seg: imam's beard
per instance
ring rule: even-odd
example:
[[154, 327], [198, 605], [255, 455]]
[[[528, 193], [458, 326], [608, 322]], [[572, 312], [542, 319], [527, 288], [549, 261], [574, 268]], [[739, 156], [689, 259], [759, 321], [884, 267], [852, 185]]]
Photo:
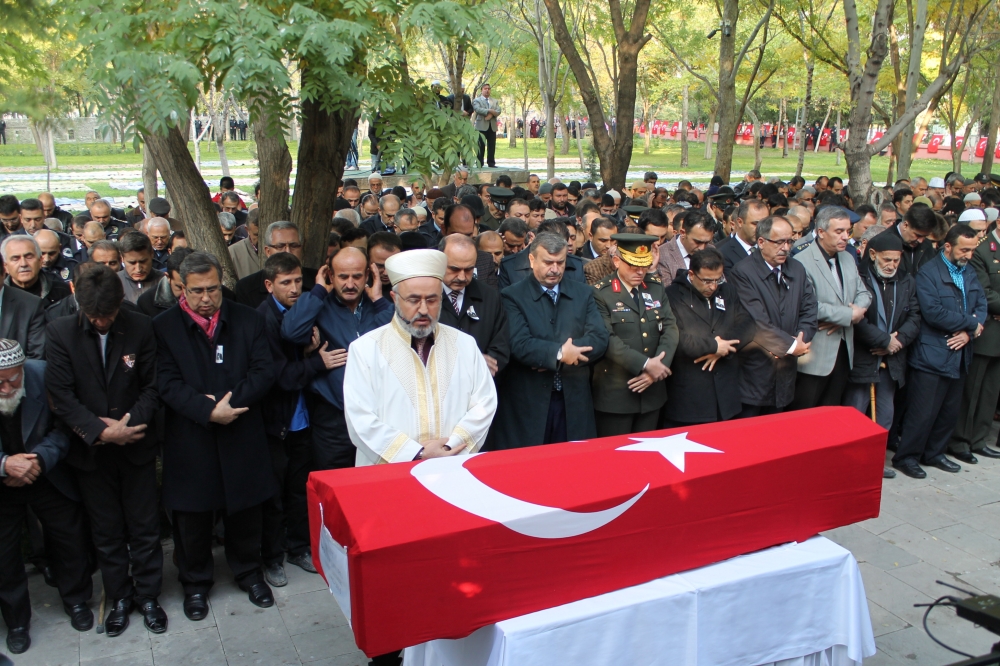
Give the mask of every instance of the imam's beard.
[[11, 395], [4, 397], [0, 395], [0, 414], [7, 416], [12, 416], [17, 410], [25, 394], [25, 390], [23, 386], [14, 391]]
[[[420, 317], [419, 315], [413, 320], [408, 320], [403, 316], [398, 303], [395, 306], [395, 315], [399, 322], [401, 327], [415, 339], [422, 339], [428, 337], [433, 331], [438, 322], [438, 317], [427, 316], [419, 325], [412, 323]], [[425, 321], [430, 323], [423, 323]]]
[[880, 278], [886, 279], [890, 279], [894, 277], [898, 271], [898, 267], [891, 271], [884, 271], [876, 262], [875, 268], [876, 272]]

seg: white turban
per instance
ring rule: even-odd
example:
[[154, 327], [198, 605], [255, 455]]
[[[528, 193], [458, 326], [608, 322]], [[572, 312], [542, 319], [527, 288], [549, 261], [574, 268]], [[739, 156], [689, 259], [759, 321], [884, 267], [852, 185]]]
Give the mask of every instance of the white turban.
[[447, 265], [447, 259], [445, 253], [432, 249], [416, 249], [394, 254], [385, 260], [386, 271], [393, 286], [405, 280], [420, 277], [433, 277], [443, 280]]
[[958, 222], [980, 221], [986, 221], [987, 219], [986, 213], [982, 210], [977, 208], [972, 208], [964, 211], [958, 218]]

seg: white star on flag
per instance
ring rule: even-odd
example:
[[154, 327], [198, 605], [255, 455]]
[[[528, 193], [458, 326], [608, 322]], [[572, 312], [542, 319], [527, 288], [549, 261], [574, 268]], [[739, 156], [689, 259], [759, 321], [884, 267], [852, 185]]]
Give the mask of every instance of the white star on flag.
[[680, 471], [685, 472], [685, 453], [724, 453], [721, 451], [689, 440], [686, 432], [665, 437], [655, 438], [630, 438], [638, 443], [620, 447], [616, 450], [652, 452], [659, 453]]

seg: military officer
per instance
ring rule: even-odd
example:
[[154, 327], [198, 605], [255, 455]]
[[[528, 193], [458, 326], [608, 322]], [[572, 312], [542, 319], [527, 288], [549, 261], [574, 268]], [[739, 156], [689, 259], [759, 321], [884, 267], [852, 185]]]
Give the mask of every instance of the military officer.
[[614, 234], [611, 238], [617, 242], [617, 251], [612, 260], [616, 271], [595, 284], [597, 306], [610, 336], [607, 352], [595, 367], [592, 385], [598, 437], [653, 431], [658, 424], [660, 410], [666, 401], [667, 393], [663, 380], [670, 375], [670, 367], [678, 342], [678, 329], [661, 281], [655, 272], [649, 272], [654, 263], [653, 246], [657, 237], [641, 234]]
[[949, 452], [953, 457], [970, 464], [977, 462], [976, 455], [992, 458], [1000, 458], [1000, 451], [987, 445], [1000, 390], [1000, 323], [997, 319], [1000, 315], [1000, 235], [995, 228], [979, 243], [969, 263], [985, 291], [988, 313], [982, 333], [973, 343], [973, 358], [963, 392], [958, 422], [949, 443]]

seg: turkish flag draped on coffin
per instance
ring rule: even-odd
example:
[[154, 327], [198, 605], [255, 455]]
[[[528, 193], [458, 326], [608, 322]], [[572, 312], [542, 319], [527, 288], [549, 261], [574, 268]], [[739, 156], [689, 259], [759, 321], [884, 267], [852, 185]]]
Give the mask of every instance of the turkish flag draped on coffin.
[[641, 583], [785, 542], [802, 541], [822, 531], [878, 516], [886, 432], [853, 408], [825, 408], [626, 436], [423, 461], [312, 473], [308, 486], [313, 555], [318, 569], [337, 561], [337, 571], [323, 572], [331, 587], [340, 580], [339, 602], [346, 605], [358, 647], [370, 656], [441, 638], [460, 638], [485, 625]]

